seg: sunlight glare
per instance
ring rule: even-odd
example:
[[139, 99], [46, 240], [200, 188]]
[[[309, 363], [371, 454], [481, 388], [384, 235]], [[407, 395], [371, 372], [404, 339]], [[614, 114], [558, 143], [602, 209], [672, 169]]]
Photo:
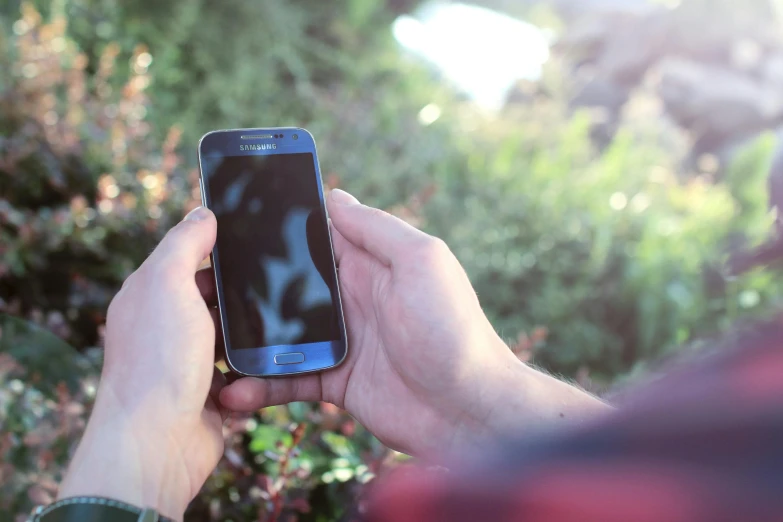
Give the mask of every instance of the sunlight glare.
[[418, 116], [419, 120], [422, 125], [427, 126], [433, 123], [440, 118], [441, 114], [441, 110], [439, 106], [433, 103], [431, 103], [422, 108]]
[[549, 42], [544, 32], [533, 25], [486, 8], [459, 3], [451, 4], [434, 4], [418, 12], [416, 17], [404, 15], [398, 18], [392, 26], [393, 37], [405, 48], [435, 65], [445, 77], [482, 107], [496, 111], [502, 107], [510, 90], [517, 81], [522, 79], [534, 81], [540, 79], [543, 64], [549, 59]]

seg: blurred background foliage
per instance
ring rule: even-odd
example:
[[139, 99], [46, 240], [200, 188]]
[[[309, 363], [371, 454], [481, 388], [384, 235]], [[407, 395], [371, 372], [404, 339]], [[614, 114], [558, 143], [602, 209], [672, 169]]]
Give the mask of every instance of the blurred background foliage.
[[[16, 520], [34, 504], [51, 500], [67, 456], [82, 429], [95, 389], [105, 309], [114, 293], [170, 226], [198, 202], [195, 142], [207, 130], [248, 126], [303, 126], [315, 134], [327, 186], [341, 187], [445, 239], [469, 273], [487, 314], [518, 356], [598, 391], [668, 355], [703, 344], [743, 319], [771, 314], [779, 307], [783, 250], [777, 206], [783, 202], [783, 164], [776, 133], [783, 119], [783, 54], [779, 1], [487, 1], [479, 4], [532, 23], [512, 30], [540, 35], [538, 40], [490, 48], [485, 55], [452, 56], [466, 77], [502, 76], [536, 54], [541, 71], [517, 77], [486, 104], [410, 40], [437, 7], [468, 7], [403, 0], [171, 1], [61, 0], [9, 1], [0, 8], [0, 313], [0, 520]], [[197, 520], [348, 520], [360, 509], [368, 483], [404, 458], [383, 447], [347, 415], [326, 404], [295, 404], [228, 421], [226, 457], [188, 513]], [[477, 15], [467, 29], [451, 26], [463, 41], [480, 23]], [[468, 65], [486, 59], [485, 69], [473, 74]]]

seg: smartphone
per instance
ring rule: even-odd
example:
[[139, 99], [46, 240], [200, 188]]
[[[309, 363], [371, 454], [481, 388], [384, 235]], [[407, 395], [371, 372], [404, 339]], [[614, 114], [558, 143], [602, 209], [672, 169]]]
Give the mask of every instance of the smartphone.
[[214, 131], [203, 136], [198, 144], [202, 204], [212, 210], [217, 218], [217, 240], [211, 256], [215, 277], [220, 319], [228, 366], [237, 374], [253, 376], [282, 376], [320, 371], [340, 365], [347, 353], [347, 338], [338, 283], [338, 278], [314, 138], [308, 131], [298, 128], [258, 128]]

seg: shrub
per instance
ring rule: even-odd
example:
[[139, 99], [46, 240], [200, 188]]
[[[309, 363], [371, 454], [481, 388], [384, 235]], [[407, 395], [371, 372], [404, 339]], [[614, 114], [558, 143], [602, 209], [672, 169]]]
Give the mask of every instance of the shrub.
[[[176, 153], [180, 130], [172, 127], [161, 148], [146, 121], [149, 56], [144, 47], [136, 47], [130, 58], [128, 81], [119, 81], [116, 72], [119, 46], [106, 45], [93, 72], [87, 59], [68, 36], [65, 18], [55, 17], [47, 24], [29, 4], [14, 28], [16, 34], [3, 49], [2, 66], [13, 74], [3, 80], [0, 96], [0, 278], [1, 312], [11, 313], [0, 319], [0, 440], [0, 507], [4, 517], [28, 512], [33, 503], [49, 502], [89, 413], [101, 357], [89, 349], [85, 356], [70, 348], [64, 339], [83, 350], [99, 344], [108, 302], [128, 274], [139, 265], [170, 225], [195, 204], [198, 195], [194, 169], [186, 167]], [[202, 519], [232, 517], [240, 519], [283, 520], [298, 512], [301, 520], [343, 516], [347, 506], [355, 505], [362, 484], [372, 478], [393, 455], [346, 415], [330, 405], [298, 405], [267, 410], [255, 416], [232, 419], [226, 426], [227, 454], [189, 513]]]
[[18, 34], [13, 40], [13, 47], [1, 57], [3, 69], [12, 73], [3, 83], [0, 95], [0, 188], [0, 292], [3, 310], [47, 325], [76, 346], [96, 345], [108, 302], [125, 277], [145, 258], [162, 234], [185, 208], [192, 205], [199, 193], [193, 187], [195, 172], [186, 170], [176, 153], [180, 132], [174, 127], [162, 147], [150, 134], [150, 126], [143, 120], [149, 103], [144, 92], [150, 80], [144, 64], [145, 50], [140, 46], [131, 57], [135, 69], [123, 86], [113, 87], [116, 47], [106, 47], [94, 74], [87, 74], [87, 59], [67, 36], [65, 19], [59, 17], [44, 25], [37, 12], [28, 6], [23, 17], [14, 26]]

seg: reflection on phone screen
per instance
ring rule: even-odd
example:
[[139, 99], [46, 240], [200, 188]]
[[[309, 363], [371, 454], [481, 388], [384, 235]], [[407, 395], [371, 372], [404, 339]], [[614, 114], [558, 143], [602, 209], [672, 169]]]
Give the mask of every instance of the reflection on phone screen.
[[334, 289], [336, 284], [325, 212], [321, 200], [312, 153], [294, 154], [253, 155], [210, 158], [204, 162], [205, 174], [208, 183], [212, 209], [217, 216], [218, 226], [215, 261], [221, 281], [224, 303], [227, 334], [231, 350], [340, 340]]

